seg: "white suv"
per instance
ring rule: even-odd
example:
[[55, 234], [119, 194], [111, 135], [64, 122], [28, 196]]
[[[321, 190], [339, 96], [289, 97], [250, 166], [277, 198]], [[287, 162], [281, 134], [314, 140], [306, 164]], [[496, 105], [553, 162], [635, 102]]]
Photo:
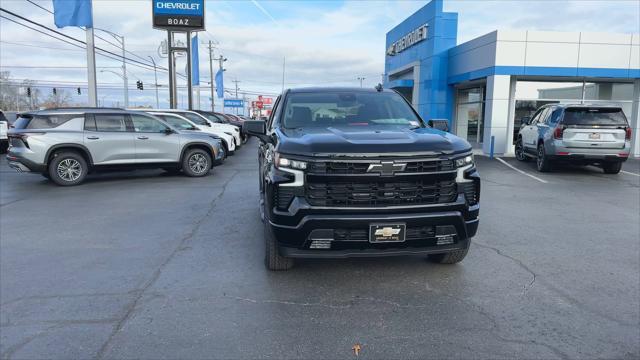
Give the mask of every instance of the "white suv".
[[236, 126], [228, 124], [215, 123], [210, 121], [204, 116], [193, 111], [174, 109], [145, 109], [146, 112], [153, 114], [154, 112], [169, 113], [175, 113], [184, 117], [190, 121], [201, 127], [205, 130], [205, 128], [212, 128], [210, 129], [221, 131], [229, 135], [233, 136], [235, 144], [234, 148], [241, 146], [242, 142], [240, 129]]

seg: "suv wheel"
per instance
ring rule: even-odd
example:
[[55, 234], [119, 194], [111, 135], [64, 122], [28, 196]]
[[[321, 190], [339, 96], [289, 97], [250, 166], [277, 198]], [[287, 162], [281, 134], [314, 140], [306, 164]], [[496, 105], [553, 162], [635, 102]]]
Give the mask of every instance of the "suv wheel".
[[77, 185], [81, 183], [86, 176], [88, 168], [85, 159], [79, 154], [75, 152], [61, 152], [55, 154], [49, 164], [48, 169], [49, 178], [58, 185], [67, 186]]
[[206, 176], [209, 172], [211, 168], [211, 158], [209, 154], [204, 150], [196, 148], [188, 150], [183, 158], [182, 169], [185, 174], [190, 177], [199, 177]]
[[524, 148], [522, 142], [522, 138], [518, 138], [515, 147], [515, 155], [517, 160], [522, 161], [527, 161], [528, 159], [527, 155], [525, 153]]
[[551, 166], [550, 161], [546, 155], [544, 144], [540, 144], [538, 145], [537, 154], [537, 170], [540, 172], [548, 172], [551, 170]]
[[270, 226], [269, 222], [265, 220], [263, 224], [264, 229], [265, 249], [265, 266], [270, 270], [275, 271], [279, 271], [288, 270], [292, 268], [294, 264], [294, 260], [291, 258], [284, 257], [279, 254], [278, 250], [277, 241], [274, 236]]
[[603, 169], [605, 174], [617, 174], [621, 171], [622, 163], [617, 161], [615, 162], [606, 162], [602, 164]]
[[446, 253], [428, 255], [428, 260], [432, 262], [444, 264], [454, 264], [459, 262], [463, 260], [466, 256], [468, 252], [469, 248], [453, 251]]

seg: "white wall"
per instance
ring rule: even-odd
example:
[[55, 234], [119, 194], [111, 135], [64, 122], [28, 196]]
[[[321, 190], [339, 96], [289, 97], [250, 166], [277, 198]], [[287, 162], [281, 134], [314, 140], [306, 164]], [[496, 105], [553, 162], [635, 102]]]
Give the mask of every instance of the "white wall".
[[512, 83], [510, 75], [495, 75], [487, 77], [486, 90], [484, 128], [483, 149], [484, 153], [489, 154], [491, 145], [491, 137], [495, 136], [494, 149], [494, 154], [504, 154], [508, 152], [508, 133], [509, 129], [511, 89]]
[[449, 77], [473, 71], [489, 68], [495, 66], [508, 66], [568, 68], [577, 68], [628, 69], [640, 69], [640, 34], [581, 32], [523, 31], [498, 30], [457, 46], [449, 51]]

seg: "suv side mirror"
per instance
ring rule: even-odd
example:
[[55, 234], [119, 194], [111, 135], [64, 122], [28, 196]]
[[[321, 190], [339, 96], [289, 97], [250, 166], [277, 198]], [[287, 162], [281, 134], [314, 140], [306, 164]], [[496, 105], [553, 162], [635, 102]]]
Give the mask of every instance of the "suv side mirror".
[[172, 129], [168, 127], [166, 127], [164, 131], [163, 130], [164, 134], [169, 135], [174, 133], [176, 132]]
[[521, 118], [520, 126], [523, 127], [521, 126], [529, 125], [531, 121], [531, 118], [527, 116]]

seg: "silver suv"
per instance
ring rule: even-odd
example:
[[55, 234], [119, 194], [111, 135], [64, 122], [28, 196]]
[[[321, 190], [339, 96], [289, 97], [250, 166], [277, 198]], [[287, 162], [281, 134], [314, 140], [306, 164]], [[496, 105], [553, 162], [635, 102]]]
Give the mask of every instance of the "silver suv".
[[522, 118], [521, 127], [516, 139], [515, 157], [521, 161], [526, 161], [531, 158], [536, 159], [537, 169], [542, 172], [551, 171], [553, 163], [560, 162], [570, 162], [583, 165], [592, 164], [601, 166], [606, 174], [616, 174], [620, 172], [622, 164], [629, 157], [631, 146], [631, 129], [621, 107], [615, 106], [572, 105], [566, 104], [549, 104], [538, 109], [532, 118]]
[[186, 176], [197, 177], [207, 175], [215, 162], [219, 161], [222, 154], [220, 139], [215, 136], [182, 132], [170, 126], [156, 117], [147, 114], [119, 109], [95, 108], [71, 108], [69, 109], [55, 109], [24, 113], [16, 120], [15, 127], [8, 132], [10, 143], [7, 156], [9, 166], [21, 172], [31, 172], [40, 173], [60, 185], [76, 185], [82, 182], [88, 173], [102, 169], [123, 168], [161, 168], [171, 172], [182, 171]]

